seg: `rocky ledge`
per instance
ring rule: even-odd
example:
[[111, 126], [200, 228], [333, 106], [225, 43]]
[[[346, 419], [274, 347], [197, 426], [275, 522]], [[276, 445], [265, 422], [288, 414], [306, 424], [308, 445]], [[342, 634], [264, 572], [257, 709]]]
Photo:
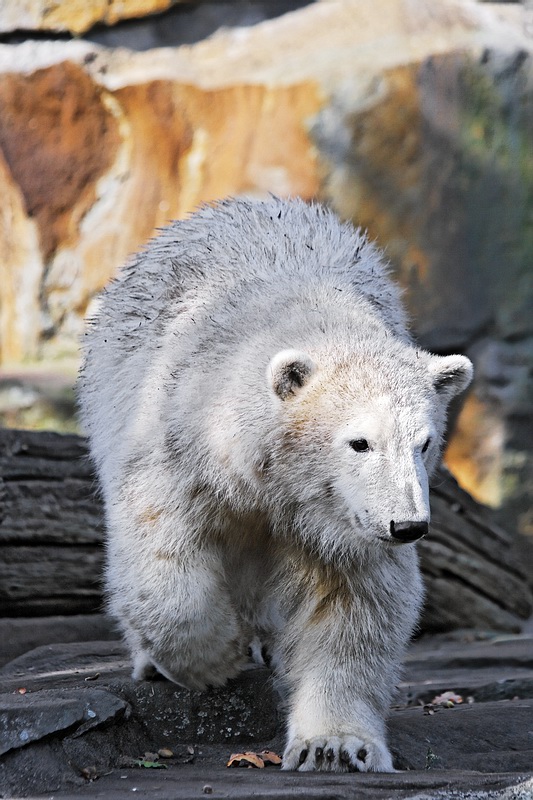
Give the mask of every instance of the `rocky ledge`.
[[263, 769], [226, 769], [230, 753], [268, 749], [278, 752], [282, 746], [283, 722], [267, 669], [250, 670], [226, 688], [203, 693], [189, 692], [163, 680], [133, 683], [124, 647], [119, 641], [79, 642], [40, 646], [12, 660], [0, 670], [0, 796], [6, 798], [35, 796], [120, 798], [143, 792], [153, 798], [196, 798], [207, 795], [236, 798], [354, 798], [410, 798], [459, 797], [514, 800], [533, 797], [533, 633], [495, 635], [471, 631], [423, 638], [412, 645], [389, 721], [390, 740], [396, 765], [402, 772], [393, 775], [284, 773], [274, 766]]

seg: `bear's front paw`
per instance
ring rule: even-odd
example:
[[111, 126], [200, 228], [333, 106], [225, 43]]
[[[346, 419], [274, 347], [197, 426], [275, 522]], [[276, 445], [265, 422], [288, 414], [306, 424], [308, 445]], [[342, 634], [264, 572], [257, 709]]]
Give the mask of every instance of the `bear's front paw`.
[[342, 734], [338, 736], [316, 737], [311, 739], [295, 738], [289, 742], [283, 756], [282, 769], [287, 770], [345, 772], [367, 771], [382, 772], [395, 772], [390, 754], [384, 742], [366, 740], [354, 735]]

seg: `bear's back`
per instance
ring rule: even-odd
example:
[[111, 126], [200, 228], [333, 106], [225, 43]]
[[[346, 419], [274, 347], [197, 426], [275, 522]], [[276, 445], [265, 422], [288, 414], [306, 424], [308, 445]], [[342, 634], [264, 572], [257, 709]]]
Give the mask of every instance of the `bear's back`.
[[[171, 223], [127, 264], [101, 296], [99, 308], [84, 337], [84, 364], [80, 385], [82, 422], [91, 439], [93, 454], [100, 467], [110, 449], [119, 452], [125, 424], [137, 413], [140, 389], [146, 384], [149, 369], [151, 383], [169, 380], [170, 363], [161, 352], [164, 339], [171, 347], [205, 351], [205, 358], [223, 358], [231, 352], [236, 338], [265, 334], [290, 300], [297, 305], [314, 292], [336, 293], [339, 307], [366, 300], [389, 329], [402, 339], [409, 339], [398, 289], [389, 279], [381, 254], [361, 231], [340, 222], [332, 212], [320, 205], [308, 205], [300, 200], [285, 201], [274, 198], [266, 201], [230, 200], [204, 207], [188, 219]], [[187, 317], [190, 323], [184, 336], [174, 331], [176, 320]], [[148, 393], [142, 403], [151, 402]]]

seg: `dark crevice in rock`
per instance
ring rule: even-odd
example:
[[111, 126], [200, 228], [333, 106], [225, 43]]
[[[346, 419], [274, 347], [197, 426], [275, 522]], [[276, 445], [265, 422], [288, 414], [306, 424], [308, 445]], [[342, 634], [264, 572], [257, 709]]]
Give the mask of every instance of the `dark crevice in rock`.
[[[134, 19], [125, 19], [112, 26], [97, 24], [81, 37], [104, 47], [123, 47], [138, 51], [142, 51], [157, 47], [173, 47], [193, 44], [206, 38], [222, 28], [248, 27], [309, 5], [316, 0], [233, 0], [229, 2], [217, 2], [203, 0], [193, 3], [181, 3], [164, 12]], [[68, 40], [77, 38], [69, 32], [22, 30], [0, 34], [0, 43], [16, 45], [29, 40]]]
[[68, 32], [52, 31], [42, 31], [22, 29], [10, 32], [0, 32], [0, 44], [7, 45], [19, 45], [28, 41], [68, 41], [76, 37]]

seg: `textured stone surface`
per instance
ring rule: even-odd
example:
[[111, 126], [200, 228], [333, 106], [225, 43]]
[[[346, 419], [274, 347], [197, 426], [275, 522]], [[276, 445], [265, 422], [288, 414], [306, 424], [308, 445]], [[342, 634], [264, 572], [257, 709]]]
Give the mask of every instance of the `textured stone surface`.
[[124, 47], [135, 50], [147, 50], [152, 48], [187, 45], [195, 43], [207, 38], [222, 28], [248, 27], [309, 5], [316, 0], [235, 0], [201, 0], [201, 2], [183, 2], [173, 6], [167, 12], [134, 20], [129, 20], [127, 24], [112, 26], [99, 26], [87, 32], [84, 38], [107, 47]]
[[209, 690], [205, 693], [188, 691], [165, 680], [135, 683], [130, 679], [131, 667], [125, 646], [119, 642], [81, 642], [69, 644], [45, 645], [22, 655], [0, 670], [0, 687], [4, 692], [15, 691], [22, 683], [27, 690], [38, 698], [50, 683], [50, 671], [54, 673], [53, 684], [66, 692], [66, 696], [82, 683], [108, 687], [112, 692], [127, 700], [136, 717], [143, 720], [145, 733], [149, 740], [171, 748], [175, 742], [224, 743], [263, 741], [273, 738], [276, 732], [277, 717], [273, 697], [269, 670], [254, 670], [246, 673], [223, 690]]
[[[21, 75], [6, 74], [0, 82], [0, 105], [7, 123], [1, 126], [0, 143], [14, 181], [20, 186], [29, 218], [37, 220], [41, 245], [41, 276], [30, 287], [25, 302], [40, 309], [38, 328], [21, 343], [18, 330], [23, 324], [16, 309], [2, 303], [3, 335], [0, 344], [3, 360], [65, 356], [77, 353], [77, 340], [82, 331], [82, 319], [92, 299], [131, 252], [171, 218], [183, 216], [200, 202], [230, 194], [273, 191], [283, 194], [298, 194], [308, 198], [317, 195], [319, 184], [315, 153], [304, 123], [319, 107], [318, 89], [313, 85], [268, 86], [243, 83], [211, 89], [175, 79], [148, 78], [139, 84], [135, 79], [109, 93], [98, 79], [110, 68], [100, 64], [92, 76], [75, 62], [82, 53], [90, 57], [90, 50], [75, 43], [63, 53], [64, 45], [57, 49], [57, 58], [71, 58]], [[17, 296], [16, 271], [6, 268], [6, 283], [1, 289], [6, 298]], [[38, 170], [30, 153], [38, 153]], [[20, 105], [14, 96], [28, 98]], [[38, 146], [34, 136], [44, 140]]]
[[[211, 786], [213, 796], [261, 800], [291, 800], [296, 797], [305, 800], [373, 800], [437, 800], [458, 800], [464, 798], [471, 800], [530, 800], [533, 786], [529, 770], [522, 775], [510, 773], [488, 775], [470, 771], [453, 770], [440, 773], [423, 771], [407, 772], [391, 775], [364, 774], [342, 775], [287, 773], [271, 770], [229, 770], [198, 764], [157, 775], [122, 770], [122, 779], [114, 773], [84, 788], [82, 793], [92, 798], [111, 798], [119, 800], [130, 798], [133, 789], [155, 800], [166, 800], [170, 797], [180, 800], [197, 800], [205, 794], [204, 786]], [[71, 795], [59, 791], [54, 797], [63, 798]], [[221, 753], [219, 763], [225, 758]]]
[[0, 618], [0, 667], [28, 651], [33, 650], [38, 647], [55, 643], [61, 643], [117, 640], [119, 634], [113, 622], [103, 614], [93, 614], [75, 615], [67, 616], [61, 615], [38, 617]]
[[37, 691], [47, 688], [50, 679], [49, 672], [53, 669], [53, 685], [57, 687], [72, 688], [87, 678], [97, 674], [100, 682], [109, 681], [112, 676], [121, 681], [129, 676], [131, 668], [126, 649], [122, 641], [79, 641], [81, 642], [47, 644], [28, 651], [17, 657], [0, 669], [1, 686], [3, 691], [14, 691], [23, 684], [28, 690]]
[[492, 637], [484, 641], [474, 641], [466, 633], [463, 641], [458, 633], [456, 641], [439, 641], [427, 636], [413, 644], [405, 660], [404, 673], [398, 689], [397, 705], [406, 704], [428, 703], [442, 692], [451, 690], [461, 695], [465, 701], [470, 697], [476, 702], [483, 702], [533, 697], [533, 638], [530, 634], [523, 637]]
[[497, 702], [475, 703], [442, 710], [432, 715], [424, 714], [421, 708], [400, 710], [391, 716], [389, 723], [390, 736], [393, 748], [400, 746], [401, 750], [396, 763], [403, 769], [430, 769], [434, 770], [467, 769], [484, 772], [529, 771], [532, 763], [531, 722], [533, 711], [533, 700], [510, 700]]
[[[517, 691], [513, 699], [494, 701], [512, 670], [528, 677], [531, 690], [533, 673], [532, 638], [528, 636], [476, 640], [481, 634], [471, 630], [453, 638], [426, 637], [413, 645], [406, 661], [405, 679], [400, 688], [422, 686], [426, 677], [426, 692], [458, 691], [458, 674], [473, 693], [485, 681], [486, 693], [470, 703], [426, 713], [415, 694], [391, 711], [389, 723], [390, 740], [397, 767], [407, 771], [397, 775], [309, 775], [277, 773], [273, 767], [263, 772], [224, 770], [230, 751], [282, 747], [283, 717], [278, 715], [268, 670], [251, 670], [225, 688], [204, 693], [188, 692], [165, 681], [133, 683], [122, 645], [110, 642], [51, 645], [25, 654], [0, 671], [0, 714], [4, 754], [0, 759], [0, 791], [7, 796], [35, 795], [53, 791], [56, 797], [77, 796], [78, 792], [104, 798], [131, 796], [131, 790], [149, 792], [151, 797], [197, 798], [208, 783], [218, 795], [234, 797], [311, 797], [350, 798], [354, 796], [369, 798], [409, 797], [413, 798], [458, 797], [457, 792], [487, 792], [482, 799], [522, 800], [533, 787], [531, 726], [533, 699]], [[132, 770], [126, 764], [165, 745], [173, 751], [166, 771]], [[26, 746], [21, 746], [21, 734], [28, 737]], [[100, 779], [81, 788], [87, 779]]]
[[204, 693], [186, 691], [163, 680], [154, 693], [153, 685], [146, 683], [134, 686], [129, 678], [120, 686], [113, 687], [131, 704], [137, 717], [143, 720], [145, 731], [150, 740], [171, 748], [178, 742], [194, 742], [200, 744], [227, 743], [228, 747], [236, 748], [242, 741], [250, 744], [272, 740], [277, 730], [276, 700], [273, 696], [270, 671], [264, 669], [244, 673], [240, 678], [230, 682], [224, 690], [211, 689]]
[[66, 61], [35, 72], [31, 76], [12, 73], [3, 75], [0, 84], [0, 112], [2, 119], [0, 130], [0, 145], [13, 179], [21, 189], [28, 216], [37, 221], [42, 255], [46, 261], [61, 245], [68, 243], [78, 224], [96, 201], [96, 183], [110, 168], [115, 159], [119, 141], [117, 124], [103, 104], [101, 91], [80, 66]]
[[126, 712], [127, 707], [126, 703], [109, 692], [92, 689], [72, 691], [64, 689], [51, 689], [35, 693], [3, 695], [0, 701], [0, 754], [22, 747], [56, 733], [77, 727], [76, 735], [81, 735], [81, 724], [84, 731], [113, 719], [117, 714]]

